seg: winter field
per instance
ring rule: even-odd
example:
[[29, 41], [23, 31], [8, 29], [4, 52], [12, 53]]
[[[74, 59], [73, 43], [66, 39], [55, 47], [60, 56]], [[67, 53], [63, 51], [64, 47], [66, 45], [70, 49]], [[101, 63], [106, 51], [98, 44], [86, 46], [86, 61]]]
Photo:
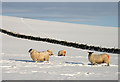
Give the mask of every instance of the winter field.
[[[2, 59], [0, 63], [2, 63], [2, 79], [5, 80], [118, 80], [118, 54], [116, 54], [106, 53], [110, 55], [110, 64], [109, 68], [106, 64], [101, 64], [94, 66], [92, 66], [88, 60], [88, 52], [89, 50], [76, 49], [76, 48], [62, 46], [60, 45], [37, 41], [33, 41], [21, 39], [15, 37], [9, 36], [5, 34], [0, 33], [1, 34], [2, 34]], [[37, 36], [42, 37], [46, 37], [60, 40], [64, 40], [74, 42], [82, 43], [90, 45], [105, 47], [111, 48], [112, 47], [118, 48], [118, 28], [114, 27], [110, 27], [96, 26], [88, 25], [76, 24], [59, 22], [51, 21], [46, 21], [31, 19], [20, 18], [16, 17], [2, 16], [2, 28], [6, 30], [10, 31], [27, 35]], [[44, 62], [40, 62], [36, 63], [32, 60], [28, 52], [28, 51], [31, 47], [32, 48], [38, 51], [45, 51], [49, 49], [53, 51], [54, 55], [50, 56], [50, 60], [49, 63]], [[63, 49], [67, 52], [65, 57], [61, 57], [57, 56], [58, 51]], [[95, 52], [93, 53], [99, 54], [105, 52]]]

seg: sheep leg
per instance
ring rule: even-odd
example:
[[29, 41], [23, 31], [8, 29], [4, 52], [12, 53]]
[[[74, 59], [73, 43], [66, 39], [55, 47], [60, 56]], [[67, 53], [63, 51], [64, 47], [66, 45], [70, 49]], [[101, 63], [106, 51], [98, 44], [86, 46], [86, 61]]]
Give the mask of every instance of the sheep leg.
[[109, 65], [109, 63], [105, 63], [107, 64], [108, 67]]
[[108, 65], [106, 66], [109, 66], [109, 61], [104, 62]]
[[44, 59], [48, 62], [46, 63], [49, 63], [49, 56], [46, 58]]
[[94, 66], [96, 66], [96, 63], [93, 63]]
[[38, 61], [35, 61], [36, 64]]
[[49, 59], [46, 59], [47, 63], [49, 63]]

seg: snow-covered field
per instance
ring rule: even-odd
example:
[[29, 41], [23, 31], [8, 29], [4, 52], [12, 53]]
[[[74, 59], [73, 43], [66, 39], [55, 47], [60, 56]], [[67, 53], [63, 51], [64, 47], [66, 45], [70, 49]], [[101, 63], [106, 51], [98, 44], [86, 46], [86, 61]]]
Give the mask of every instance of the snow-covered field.
[[[2, 79], [5, 80], [118, 80], [118, 54], [112, 54], [108, 53], [110, 56], [110, 66], [108, 67], [103, 64], [92, 66], [88, 60], [88, 50], [85, 50], [67, 47], [59, 45], [42, 42], [32, 41], [28, 40], [20, 39], [10, 36], [0, 33], [1, 34], [2, 34], [2, 59], [0, 63], [4, 64], [0, 67], [2, 67]], [[97, 26], [85, 25], [77, 24], [65, 23], [50, 21], [44, 21], [40, 20], [28, 19], [13, 17], [3, 16], [2, 20], [3, 23], [2, 28], [3, 28], [10, 31], [23, 34], [36, 36], [53, 38], [63, 40], [75, 42], [84, 43], [91, 45], [96, 45], [104, 47], [118, 47], [118, 33], [117, 28], [113, 27], [107, 27]], [[40, 62], [36, 63], [31, 59], [29, 54], [28, 51], [31, 47], [32, 48], [38, 51], [44, 51], [48, 49], [52, 50], [55, 55], [51, 56], [50, 57], [50, 62], [48, 63], [44, 62]], [[65, 57], [61, 57], [57, 56], [58, 51], [63, 49], [67, 51], [67, 53]], [[98, 54], [104, 52], [93, 52]]]

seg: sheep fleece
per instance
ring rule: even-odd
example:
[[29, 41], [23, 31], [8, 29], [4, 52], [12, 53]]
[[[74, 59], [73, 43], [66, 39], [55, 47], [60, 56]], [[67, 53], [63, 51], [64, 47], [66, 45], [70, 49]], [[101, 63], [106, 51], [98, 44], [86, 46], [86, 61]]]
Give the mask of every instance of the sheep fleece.
[[42, 52], [38, 52], [34, 50], [32, 50], [30, 54], [32, 59], [35, 61], [49, 61], [49, 52], [46, 51]]
[[88, 57], [89, 61], [94, 64], [99, 63], [97, 64], [106, 63], [109, 67], [109, 55], [107, 54], [101, 54], [99, 55], [92, 55]]
[[65, 50], [62, 50], [58, 52], [58, 56], [65, 56], [66, 52]]

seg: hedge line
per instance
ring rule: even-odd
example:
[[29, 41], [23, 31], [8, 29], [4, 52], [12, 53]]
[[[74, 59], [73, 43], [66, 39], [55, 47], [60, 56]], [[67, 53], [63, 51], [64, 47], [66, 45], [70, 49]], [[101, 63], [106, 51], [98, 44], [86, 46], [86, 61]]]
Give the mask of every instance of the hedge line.
[[1, 32], [8, 35], [19, 38], [31, 40], [37, 41], [41, 41], [50, 43], [57, 44], [65, 46], [77, 48], [81, 49], [92, 50], [102, 52], [115, 53], [120, 54], [120, 49], [112, 48], [104, 48], [97, 46], [90, 46], [86, 44], [81, 44], [73, 42], [62, 41], [54, 39], [47, 38], [43, 38], [31, 36], [20, 34], [11, 32], [0, 28], [0, 32]]

